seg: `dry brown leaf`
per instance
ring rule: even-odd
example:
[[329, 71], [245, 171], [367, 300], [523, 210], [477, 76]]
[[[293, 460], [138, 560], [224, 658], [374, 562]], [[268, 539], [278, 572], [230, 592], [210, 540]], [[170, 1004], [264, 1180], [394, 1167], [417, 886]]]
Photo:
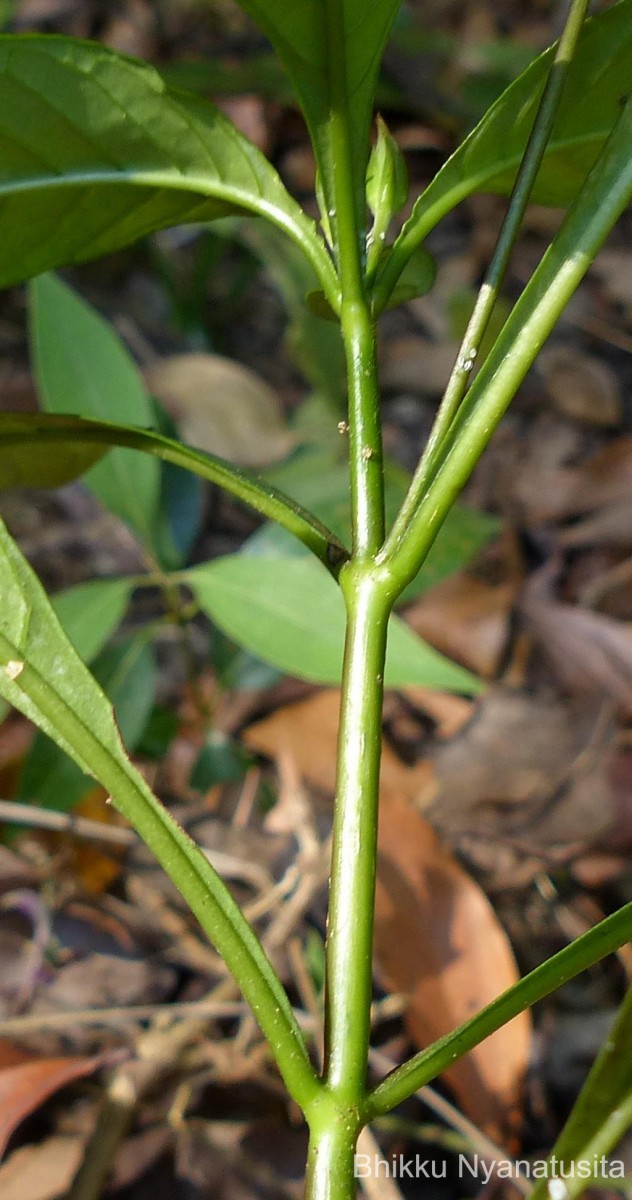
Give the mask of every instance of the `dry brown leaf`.
[[85, 1145], [85, 1137], [80, 1135], [52, 1137], [39, 1144], [25, 1146], [18, 1149], [0, 1166], [0, 1192], [3, 1200], [55, 1200], [66, 1193], [81, 1163]]
[[409, 685], [402, 691], [416, 708], [427, 714], [435, 724], [437, 736], [444, 738], [452, 736], [462, 727], [472, 714], [473, 701], [454, 694], [438, 692], [418, 685]]
[[558, 544], [565, 549], [591, 547], [608, 547], [627, 550], [632, 546], [632, 495], [624, 500], [608, 505], [583, 519], [560, 531], [558, 535]]
[[579, 461], [584, 452], [585, 432], [578, 424], [562, 419], [548, 406], [526, 423], [515, 414], [502, 423], [493, 438], [488, 452], [479, 465], [478, 477], [484, 481], [482, 496], [477, 497], [477, 503], [500, 505], [502, 511], [517, 519], [520, 526], [528, 526], [552, 519], [564, 509], [575, 482], [570, 478], [568, 464]]
[[566, 515], [572, 516], [624, 501], [629, 497], [632, 483], [632, 437], [626, 436], [616, 439], [575, 470], [572, 476], [574, 485], [571, 496], [571, 504]]
[[0, 1073], [11, 1067], [24, 1064], [32, 1061], [33, 1055], [16, 1044], [4, 1039], [0, 1039]]
[[[82, 842], [78, 839], [70, 848], [68, 861], [74, 877], [84, 891], [93, 895], [103, 893], [121, 873], [122, 859], [115, 851], [106, 852], [97, 846]], [[87, 793], [73, 810], [75, 815], [106, 824], [120, 824], [120, 819], [112, 806], [105, 803], [106, 794], [102, 788], [96, 787]]]
[[624, 500], [629, 495], [632, 482], [632, 436], [618, 437], [580, 466], [569, 471], [566, 477], [573, 483], [564, 516], [573, 516]]
[[127, 1137], [118, 1150], [108, 1184], [108, 1193], [129, 1188], [149, 1170], [156, 1162], [171, 1150], [174, 1138], [174, 1131], [168, 1124], [149, 1127], [133, 1136]]
[[0, 895], [17, 888], [23, 888], [31, 886], [39, 880], [38, 872], [34, 866], [14, 853], [4, 846], [0, 846]]
[[[415, 1045], [422, 1048], [465, 1021], [520, 977], [507, 939], [485, 895], [445, 849], [428, 823], [400, 796], [387, 790], [384, 794], [380, 817], [378, 879], [376, 902], [375, 949], [381, 977], [389, 990], [404, 993], [408, 999], [406, 1023]], [[465, 1113], [491, 1136], [505, 1141], [518, 1126], [522, 1083], [528, 1060], [531, 1032], [530, 1014], [524, 1013], [451, 1066], [445, 1074]]]
[[[382, 759], [382, 801], [379, 840], [376, 952], [380, 972], [388, 986], [410, 996], [408, 1027], [418, 1046], [456, 1026], [518, 977], [506, 937], [482, 892], [440, 845], [436, 836], [410, 803], [429, 782], [432, 767], [426, 763], [407, 768], [385, 744]], [[243, 738], [250, 747], [273, 758], [291, 754], [302, 777], [313, 786], [333, 793], [340, 692], [328, 689], [280, 710], [246, 730]], [[525, 1067], [530, 1033], [529, 1017], [525, 1015], [450, 1070], [449, 1078], [466, 1112], [489, 1132], [500, 1137], [517, 1112], [520, 1080]]]
[[632, 488], [632, 437], [624, 436], [616, 439], [579, 466], [534, 472], [530, 493], [534, 501], [529, 514], [531, 521], [548, 521], [575, 517], [585, 513], [595, 512], [603, 507], [628, 503]]
[[614, 301], [628, 307], [632, 306], [632, 251], [628, 250], [622, 245], [615, 248], [602, 250], [591, 268], [596, 275], [600, 276], [605, 293]]
[[381, 377], [383, 386], [389, 389], [410, 391], [416, 394], [441, 395], [447, 384], [458, 353], [458, 344], [450, 340], [435, 341], [417, 336], [409, 336], [387, 341], [381, 359]]
[[614, 882], [629, 871], [629, 855], [617, 855], [605, 852], [600, 854], [596, 852], [582, 857], [572, 864], [571, 872], [574, 879], [579, 883], [582, 888], [598, 890]]
[[580, 351], [575, 347], [555, 345], [543, 350], [538, 359], [538, 366], [545, 382], [548, 394], [558, 412], [577, 421], [594, 426], [615, 427], [620, 424], [622, 412], [620, 388], [616, 374], [604, 361]]
[[611, 696], [628, 713], [632, 713], [632, 630], [630, 626], [603, 614], [558, 602], [552, 598], [552, 583], [557, 568], [553, 565], [544, 568], [532, 577], [520, 603], [520, 610], [531, 634], [554, 666], [560, 684], [574, 692]]
[[23, 760], [29, 748], [34, 736], [34, 727], [22, 716], [11, 713], [0, 726], [0, 795], [6, 797], [15, 796]]
[[296, 438], [285, 425], [277, 397], [273, 390], [251, 370], [231, 360], [215, 355], [199, 353], [189, 353], [162, 359], [146, 370], [145, 377], [150, 390], [171, 414], [184, 441], [192, 446], [245, 466], [265, 466], [286, 456], [296, 443]]
[[446, 153], [448, 149], [448, 145], [445, 133], [429, 125], [416, 121], [400, 126], [394, 130], [393, 134], [400, 149], [404, 151], [423, 151], [428, 149]]
[[309, 143], [303, 142], [295, 145], [290, 144], [282, 153], [280, 164], [282, 176], [287, 185], [294, 194], [309, 193], [314, 193], [316, 181], [316, 165], [313, 151]]
[[128, 0], [120, 12], [112, 15], [101, 35], [103, 43], [123, 54], [149, 60], [155, 59], [159, 52], [156, 36], [156, 21], [150, 7], [141, 0]]
[[116, 955], [92, 952], [84, 958], [68, 962], [59, 967], [52, 982], [40, 992], [32, 1008], [33, 1013], [44, 1013], [76, 1008], [95, 1008], [157, 1003], [164, 1000], [174, 986], [174, 973], [170, 967], [151, 958], [141, 959], [124, 958]]
[[477, 704], [472, 720], [453, 737], [434, 747], [430, 755], [434, 771], [432, 785], [419, 793], [418, 802], [433, 824], [453, 843], [465, 836], [480, 839], [489, 845], [508, 843], [523, 847], [523, 853], [548, 853], [552, 847], [567, 847], [569, 853], [601, 841], [612, 825], [615, 817], [610, 774], [613, 750], [610, 723], [601, 721], [601, 705], [593, 701], [572, 704], [549, 692], [533, 693], [503, 686], [491, 688]]
[[[333, 795], [335, 787], [336, 757], [340, 701], [340, 692], [336, 689], [327, 689], [315, 693], [306, 700], [279, 709], [269, 717], [250, 726], [243, 733], [243, 740], [251, 749], [275, 759], [284, 754], [293, 758], [299, 775], [309, 784]], [[381, 772], [381, 785], [409, 797], [416, 795], [427, 774], [425, 765], [411, 768], [402, 763], [390, 747], [383, 745]]]
[[0, 1156], [4, 1153], [8, 1140], [22, 1120], [36, 1110], [48, 1098], [67, 1084], [92, 1073], [101, 1061], [101, 1057], [61, 1058], [35, 1058], [7, 1066], [0, 1070]]

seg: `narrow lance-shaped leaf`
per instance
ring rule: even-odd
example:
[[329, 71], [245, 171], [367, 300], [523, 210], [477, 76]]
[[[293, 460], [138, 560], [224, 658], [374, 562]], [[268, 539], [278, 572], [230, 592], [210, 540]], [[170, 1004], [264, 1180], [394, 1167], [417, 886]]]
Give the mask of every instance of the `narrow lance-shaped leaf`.
[[[42, 275], [30, 285], [30, 326], [32, 354], [41, 403], [47, 411], [114, 420], [151, 427], [154, 406], [134, 362], [115, 332], [73, 289], [53, 275]], [[153, 546], [159, 506], [160, 471], [158, 462], [146, 457], [141, 459], [128, 451], [116, 449], [89, 471], [85, 481], [105, 506], [137, 532], [148, 545]]]
[[[155, 653], [144, 633], [140, 632], [115, 646], [109, 647], [100, 655], [92, 668], [95, 678], [113, 706], [117, 726], [128, 748], [134, 750], [143, 734], [155, 699], [156, 677]], [[65, 811], [71, 810], [94, 785], [77, 764], [43, 733], [38, 732], [26, 756], [20, 775], [19, 798], [42, 807]]]
[[[566, 80], [564, 92], [547, 150], [532, 193], [532, 202], [560, 206], [569, 205], [578, 193], [618, 117], [632, 79], [632, 0], [623, 0], [586, 22]], [[440, 220], [463, 199], [475, 192], [490, 192], [506, 195], [511, 191], [532, 127], [541, 93], [550, 70], [554, 46], [534, 61], [492, 106], [475, 129], [447, 161], [418, 200], [384, 264], [377, 286], [382, 305], [408, 258]]]
[[391, 563], [399, 586], [411, 580], [445, 517], [474, 468], [490, 438], [545, 341], [612, 228], [632, 200], [632, 97], [627, 101], [597, 161], [555, 237], [518, 300], [468, 392], [442, 442], [434, 480], [408, 518], [404, 530], [395, 523], [384, 546], [384, 558]]
[[[589, 1168], [612, 1151], [632, 1124], [632, 988], [629, 988], [614, 1024], [596, 1059], [562, 1132], [554, 1145], [552, 1153], [558, 1161], [566, 1164], [583, 1162], [584, 1172], [575, 1171], [566, 1175], [566, 1193], [569, 1200], [573, 1200], [586, 1190], [586, 1164]], [[547, 1185], [544, 1179], [536, 1183], [532, 1193], [533, 1200], [547, 1200]], [[603, 1182], [596, 1170], [594, 1183]]]
[[319, 1088], [288, 998], [258, 940], [227, 889], [200, 850], [161, 805], [126, 756], [109, 702], [68, 641], [39, 582], [0, 522], [0, 694], [33, 721], [73, 758], [79, 767], [99, 781], [160, 862], [227, 963], [251, 1005], [277, 1057], [288, 1088], [299, 1104], [308, 1104]]
[[168, 87], [155, 69], [99, 45], [65, 37], [5, 35], [0, 37], [0, 219], [3, 234], [0, 249], [0, 286], [7, 286], [59, 265], [83, 261], [116, 250], [155, 230], [182, 223], [205, 221], [237, 211], [266, 217], [302, 246], [330, 297], [336, 301], [334, 275], [321, 239], [263, 155], [210, 103]]
[[538, 1002], [629, 941], [632, 931], [632, 902], [629, 902], [541, 964], [467, 1021], [400, 1066], [380, 1083], [368, 1097], [364, 1114], [367, 1121], [391, 1110], [444, 1071], [447, 1067], [517, 1015]]
[[[0, 488], [14, 486], [17, 474], [22, 484], [34, 486], [42, 483], [31, 466], [32, 448], [46, 444], [49, 451], [52, 444], [63, 447], [64, 457], [69, 447], [74, 451], [71, 460], [78, 468], [77, 475], [93, 462], [95, 443], [101, 450], [110, 446], [125, 446], [150, 454], [184, 468], [224, 489], [265, 517], [276, 521], [305, 544], [335, 575], [349, 553], [336, 536], [311, 514], [264, 480], [251, 475], [219, 458], [191, 449], [172, 439], [154, 432], [111, 423], [91, 421], [80, 418], [43, 414], [0, 413], [0, 435], [2, 450], [0, 457]], [[5, 457], [9, 463], [5, 472]]]
[[363, 216], [363, 196], [375, 86], [385, 44], [401, 0], [291, 0], [239, 0], [241, 6], [258, 23], [272, 43], [288, 73], [305, 114], [315, 149], [327, 210], [333, 203], [334, 156], [331, 138], [332, 82], [330, 71], [337, 69], [332, 52], [332, 42], [344, 65], [344, 86], [359, 218]]
[[[204, 611], [230, 637], [259, 657], [287, 673], [322, 683], [337, 684], [341, 680], [345, 625], [345, 612], [342, 594], [334, 582], [313, 558], [254, 557], [238, 554], [219, 559], [192, 569], [186, 573], [186, 580]], [[473, 693], [481, 690], [481, 683], [475, 676], [447, 659], [424, 642], [399, 618], [391, 617], [385, 672], [385, 686], [394, 687], [416, 684], [451, 691]]]

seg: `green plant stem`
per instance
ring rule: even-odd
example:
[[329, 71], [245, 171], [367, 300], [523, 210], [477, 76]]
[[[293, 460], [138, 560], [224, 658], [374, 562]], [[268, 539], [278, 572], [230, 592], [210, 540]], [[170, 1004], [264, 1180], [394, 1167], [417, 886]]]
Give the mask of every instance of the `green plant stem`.
[[331, 1105], [319, 1101], [313, 1108], [310, 1120], [310, 1136], [306, 1176], [306, 1197], [310, 1200], [352, 1200], [356, 1193], [356, 1181], [354, 1175], [354, 1160], [356, 1141], [361, 1126], [356, 1113], [339, 1111]]
[[375, 333], [364, 275], [364, 179], [358, 181], [354, 173], [346, 88], [344, 8], [339, 0], [325, 0], [330, 98], [329, 135], [333, 164], [334, 212], [332, 222], [341, 293], [340, 320], [347, 364], [352, 528], [352, 560], [341, 568], [339, 580], [346, 604], [347, 622], [342, 682], [327, 943], [324, 1060], [325, 1097], [319, 1095], [308, 1116], [311, 1133], [307, 1191], [310, 1200], [349, 1200], [355, 1193], [353, 1158], [360, 1121], [359, 1113], [366, 1097], [372, 987], [372, 954], [383, 683], [388, 618], [392, 605], [387, 573], [375, 569], [374, 559], [384, 539], [384, 486]]
[[[599, 1052], [567, 1121], [551, 1152], [559, 1162], [590, 1162], [608, 1154], [627, 1131], [632, 1121], [632, 987], [629, 987], [614, 1024]], [[568, 1200], [573, 1200], [586, 1186], [586, 1181], [577, 1176], [566, 1179]], [[547, 1200], [546, 1180], [536, 1183], [532, 1193], [532, 1200]]]
[[310, 1121], [311, 1142], [308, 1197], [313, 1200], [348, 1200], [354, 1193], [352, 1166], [355, 1142], [360, 1126], [359, 1114], [366, 1096], [372, 986], [372, 948], [383, 678], [387, 626], [390, 604], [384, 582], [372, 566], [350, 563], [340, 577], [348, 613], [338, 745], [338, 766], [326, 956], [325, 1053], [324, 1076], [328, 1105], [318, 1097], [314, 1115]]
[[364, 214], [361, 210], [364, 192], [364, 179], [360, 189], [354, 175], [347, 97], [344, 12], [340, 0], [325, 0], [328, 53], [330, 107], [329, 128], [332, 160], [335, 165], [333, 182], [335, 210], [332, 220], [341, 293], [340, 316], [347, 365], [353, 553], [357, 559], [369, 557], [377, 552], [384, 539], [384, 493], [381, 427], [377, 375], [375, 331], [364, 276], [363, 248], [365, 236]]
[[484, 1009], [451, 1033], [445, 1036], [404, 1064], [379, 1084], [369, 1096], [363, 1114], [366, 1121], [389, 1111], [444, 1071], [447, 1067], [517, 1015], [623, 945], [632, 935], [632, 903], [629, 903], [550, 958], [502, 994]]
[[381, 721], [386, 634], [390, 605], [384, 595], [384, 588], [370, 571], [350, 564], [345, 570], [341, 582], [347, 605], [348, 623], [344, 663], [338, 749], [338, 769], [332, 857], [332, 875], [327, 946], [327, 984], [325, 1058], [325, 1082], [340, 1101], [351, 1106], [358, 1103], [365, 1089], [370, 1025], [372, 926], [377, 830], [377, 807], [381, 737]]
[[385, 534], [383, 460], [376, 359], [376, 344], [375, 331], [367, 302], [363, 299], [347, 302], [343, 291], [341, 323], [346, 352], [349, 383], [349, 426], [351, 503], [353, 519], [353, 553], [356, 560], [370, 559], [381, 547]]
[[509, 203], [508, 207], [485, 279], [480, 289], [444, 395], [423, 454], [393, 529], [393, 536], [396, 540], [408, 525], [432, 477], [441, 444], [451, 425], [470, 383], [472, 370], [495, 306], [531, 193], [549, 141], [567, 77], [586, 16], [589, 0], [572, 0], [565, 28], [559, 41]]
[[[185, 446], [173, 439], [146, 429], [70, 416], [51, 414], [0, 413], [0, 437], [5, 454], [10, 447], [37, 446], [43, 442], [58, 443], [62, 445], [102, 444], [105, 449], [113, 445], [138, 450], [179, 466], [222, 488], [267, 518], [275, 521], [303, 542], [336, 578], [341, 563], [349, 557], [348, 552], [336, 536], [323, 523], [265, 480], [249, 473], [220, 458]], [[3, 486], [14, 486], [21, 482], [20, 477], [3, 480]]]
[[562, 226], [522, 294], [460, 408], [441, 446], [441, 465], [405, 529], [392, 530], [378, 561], [390, 566], [399, 592], [415, 575], [450, 508], [460, 492], [542, 346], [621, 213], [632, 200], [632, 100], [627, 100], [615, 127]]
[[[582, 1150], [582, 1160], [588, 1163], [595, 1161], [599, 1162], [603, 1157], [607, 1157], [632, 1127], [632, 1092], [610, 1112], [595, 1135]], [[566, 1181], [566, 1200], [575, 1200], [586, 1192], [589, 1181], [576, 1176]], [[603, 1180], [598, 1176], [593, 1182], [598, 1187], [603, 1187]]]
[[[342, 297], [345, 291], [358, 297], [364, 292], [362, 251], [364, 239], [364, 179], [358, 180], [354, 172], [347, 90], [347, 44], [344, 5], [340, 0], [320, 0], [324, 9], [327, 52], [328, 93], [329, 97], [328, 136], [333, 177], [332, 185], [326, 178], [322, 180], [326, 204], [335, 206], [323, 216], [332, 229]], [[333, 185], [333, 196], [329, 193]]]

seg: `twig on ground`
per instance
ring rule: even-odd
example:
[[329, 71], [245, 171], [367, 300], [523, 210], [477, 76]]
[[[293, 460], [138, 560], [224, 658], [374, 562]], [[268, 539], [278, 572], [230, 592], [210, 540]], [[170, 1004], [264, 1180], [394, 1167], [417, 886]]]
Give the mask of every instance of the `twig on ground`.
[[193, 1017], [204, 1017], [208, 1019], [230, 1018], [241, 1015], [246, 1007], [244, 1001], [232, 1000], [204, 999], [199, 1001], [189, 1001], [166, 1004], [153, 1004], [123, 1007], [119, 1006], [101, 1009], [93, 1008], [44, 1013], [28, 1014], [0, 1021], [0, 1038], [17, 1038], [27, 1033], [47, 1029], [65, 1029], [79, 1026], [120, 1025], [154, 1020], [163, 1015], [175, 1021]]

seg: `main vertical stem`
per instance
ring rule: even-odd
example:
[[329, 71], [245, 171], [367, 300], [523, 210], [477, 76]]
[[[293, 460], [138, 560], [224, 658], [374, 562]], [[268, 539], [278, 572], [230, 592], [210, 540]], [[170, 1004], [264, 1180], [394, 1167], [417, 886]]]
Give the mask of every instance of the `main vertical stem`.
[[366, 287], [363, 248], [366, 235], [364, 180], [358, 178], [357, 158], [352, 151], [347, 86], [346, 33], [342, 0], [323, 0], [328, 52], [330, 170], [324, 183], [328, 204], [334, 203], [334, 240], [341, 297], [340, 318], [347, 365], [352, 527], [352, 558], [340, 571], [339, 581], [345, 599], [347, 624], [343, 670], [326, 961], [327, 965], [324, 1088], [307, 1113], [311, 1134], [307, 1189], [308, 1200], [352, 1200], [355, 1190], [353, 1167], [356, 1138], [362, 1126], [366, 1095], [372, 985], [372, 949], [383, 684], [388, 619], [392, 602], [389, 568], [376, 567], [376, 557], [384, 541], [384, 487], [375, 331]]
[[307, 1194], [310, 1200], [352, 1200], [356, 1190], [353, 1172], [355, 1142], [362, 1123], [366, 1094], [372, 984], [372, 946], [384, 661], [390, 602], [387, 580], [373, 565], [350, 562], [341, 571], [341, 584], [347, 607], [348, 620], [344, 662], [338, 749], [338, 776], [332, 858], [332, 874], [327, 937], [327, 985], [325, 1041], [325, 1092], [309, 1112], [311, 1136]]
[[[375, 330], [366, 289], [363, 255], [366, 230], [362, 201], [358, 203], [358, 184], [352, 151], [347, 92], [346, 33], [342, 0], [324, 0], [326, 16], [330, 109], [328, 120], [332, 177], [326, 184], [334, 193], [326, 198], [333, 201], [337, 267], [341, 292], [340, 320], [347, 364], [350, 455], [350, 483], [352, 518], [352, 550], [357, 559], [366, 559], [378, 552], [384, 539], [384, 499], [381, 424], [377, 375]], [[364, 197], [364, 182], [362, 178], [359, 194]]]
[[355, 559], [365, 559], [377, 554], [384, 540], [383, 464], [380, 415], [375, 346], [375, 332], [367, 303], [362, 299], [350, 303], [345, 301], [343, 292], [341, 322], [347, 357], [350, 453], [350, 485], [353, 522], [352, 550]]
[[372, 945], [383, 678], [389, 604], [373, 570], [350, 564], [344, 568], [342, 583], [347, 605], [348, 616], [338, 748], [338, 772], [327, 949], [326, 1084], [342, 1106], [352, 1108], [359, 1106], [365, 1094], [372, 986]]
[[306, 1178], [306, 1200], [352, 1200], [356, 1193], [354, 1166], [355, 1162], [355, 1146], [359, 1128], [357, 1117], [353, 1114], [345, 1114], [332, 1107], [324, 1106], [322, 1111], [310, 1121], [310, 1138]]

